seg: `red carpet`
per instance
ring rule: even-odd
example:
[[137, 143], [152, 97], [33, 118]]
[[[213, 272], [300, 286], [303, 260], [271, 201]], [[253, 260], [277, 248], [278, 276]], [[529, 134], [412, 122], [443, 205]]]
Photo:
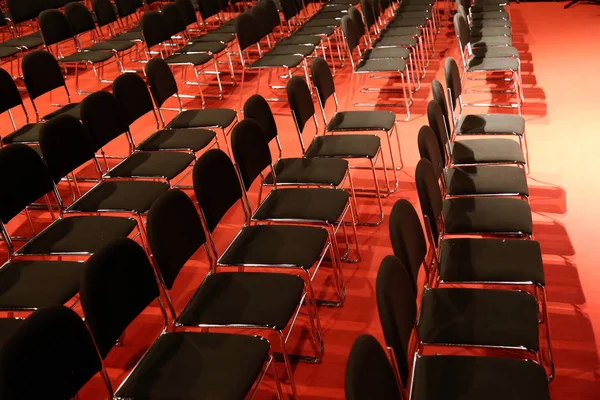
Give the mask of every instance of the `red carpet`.
[[[600, 192], [597, 173], [600, 156], [600, 137], [597, 118], [600, 110], [600, 82], [594, 72], [600, 62], [600, 6], [581, 4], [563, 11], [563, 3], [515, 3], [511, 6], [515, 46], [520, 49], [526, 102], [524, 108], [531, 164], [530, 185], [535, 238], [541, 242], [544, 256], [556, 377], [550, 385], [553, 400], [589, 400], [600, 398], [600, 370], [597, 344], [600, 340], [600, 269], [598, 265], [596, 228], [600, 223], [600, 208], [596, 206]], [[388, 235], [387, 216], [396, 199], [407, 198], [417, 207], [413, 170], [419, 158], [416, 139], [418, 130], [426, 121], [424, 114], [430, 95], [430, 82], [436, 76], [443, 79], [441, 71], [445, 56], [458, 57], [455, 38], [444, 28], [437, 40], [435, 57], [431, 61], [420, 91], [416, 93], [410, 122], [402, 122], [405, 116], [402, 109], [397, 110], [404, 163], [399, 190], [384, 201], [387, 220], [378, 228], [362, 227], [358, 229], [362, 260], [359, 264], [343, 264], [347, 290], [347, 301], [342, 308], [320, 308], [319, 312], [325, 341], [325, 355], [322, 364], [296, 364], [294, 374], [300, 397], [308, 399], [340, 399], [344, 397], [344, 369], [350, 346], [360, 333], [371, 333], [382, 340], [375, 299], [375, 278], [381, 258], [391, 253]], [[126, 334], [123, 347], [114, 348], [107, 361], [112, 382], [116, 388], [135, 364], [147, 344], [159, 333], [161, 320], [157, 308], [153, 307], [139, 318]], [[183, 270], [172, 296], [180, 310], [207, 271], [206, 256], [200, 253]], [[286, 103], [273, 104], [286, 156], [297, 156], [301, 150]], [[215, 233], [219, 247], [222, 251], [242, 222], [239, 210], [227, 219]], [[101, 379], [98, 375], [79, 395], [82, 400], [106, 399]], [[138, 141], [152, 132], [155, 126], [152, 115], [133, 125], [132, 131]], [[335, 77], [340, 103], [344, 107], [350, 68], [346, 66]], [[238, 90], [232, 95], [229, 87], [225, 101], [208, 101], [207, 106], [238, 108]], [[272, 379], [268, 375], [261, 384], [257, 399], [274, 398]], [[308, 332], [301, 315], [292, 336], [290, 347]], [[374, 213], [376, 208], [373, 200], [359, 199], [359, 213]], [[124, 154], [126, 147], [124, 139], [106, 150], [110, 154]], [[99, 88], [90, 71], [81, 83], [90, 90]], [[315, 286], [318, 292], [329, 271], [327, 265]], [[26, 231], [27, 226], [16, 221], [9, 228]], [[253, 79], [244, 88], [250, 96], [256, 86]], [[4, 131], [8, 131], [9, 117], [3, 116]], [[279, 373], [283, 378], [283, 364], [278, 364]], [[68, 83], [74, 93], [74, 83], [71, 77]], [[294, 351], [310, 351], [309, 346]], [[199, 106], [192, 101], [185, 107]]]

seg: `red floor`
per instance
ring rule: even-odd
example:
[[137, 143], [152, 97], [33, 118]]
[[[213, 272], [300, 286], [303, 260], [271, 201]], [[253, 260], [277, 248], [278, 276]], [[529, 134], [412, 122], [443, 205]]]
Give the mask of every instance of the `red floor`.
[[[594, 206], [600, 192], [596, 184], [600, 145], [596, 117], [600, 107], [600, 84], [593, 71], [600, 62], [598, 42], [600, 35], [600, 6], [580, 4], [565, 11], [562, 3], [517, 3], [511, 6], [515, 45], [521, 51], [526, 101], [523, 113], [526, 118], [531, 167], [530, 184], [535, 238], [541, 242], [544, 255], [551, 328], [557, 378], [550, 384], [553, 400], [574, 399], [588, 400], [600, 398], [600, 370], [596, 342], [600, 340], [600, 296], [597, 290], [600, 274], [596, 259], [596, 239], [592, 227], [600, 223], [600, 209]], [[399, 190], [384, 201], [386, 220], [379, 228], [360, 227], [358, 231], [363, 260], [358, 264], [343, 264], [348, 296], [343, 308], [319, 308], [326, 348], [322, 364], [296, 364], [294, 374], [300, 397], [315, 399], [340, 399], [344, 397], [343, 380], [346, 358], [353, 340], [361, 333], [371, 333], [382, 339], [374, 296], [376, 271], [382, 258], [392, 252], [388, 237], [387, 216], [396, 199], [407, 198], [417, 206], [413, 169], [419, 159], [416, 138], [419, 127], [427, 122], [424, 113], [430, 94], [430, 83], [435, 75], [440, 79], [443, 59], [448, 56], [458, 56], [454, 37], [445, 29], [438, 37], [436, 45], [437, 55], [430, 63], [427, 75], [411, 109], [412, 119], [403, 123], [404, 112], [397, 109], [404, 163]], [[145, 346], [159, 330], [160, 319], [155, 307], [142, 315], [127, 332], [123, 347], [114, 349], [107, 361], [113, 385], [117, 386], [135, 364]], [[175, 301], [181, 308], [206, 273], [205, 255], [199, 253], [181, 275], [173, 293]], [[273, 106], [284, 145], [284, 155], [292, 156], [299, 154], [298, 140], [286, 105], [282, 103]], [[216, 235], [222, 250], [241, 222], [237, 211], [219, 228]], [[96, 377], [81, 393], [80, 399], [89, 400], [107, 398], [100, 377]], [[348, 66], [334, 77], [343, 106], [349, 80]], [[134, 136], [139, 139], [152, 132], [155, 123], [149, 117], [133, 126]], [[238, 92], [229, 92], [226, 101], [209, 101], [208, 106], [238, 108]], [[267, 375], [256, 398], [273, 398], [273, 381]], [[375, 213], [375, 203], [371, 200], [359, 200], [361, 213]], [[302, 316], [296, 326], [292, 342], [306, 333]], [[108, 152], [124, 154], [124, 141], [110, 147]], [[91, 89], [98, 87], [88, 74], [82, 83]], [[256, 85], [249, 84], [244, 88], [250, 93]], [[329, 269], [325, 268], [320, 275], [327, 279]], [[186, 108], [195, 107], [198, 103], [187, 103]], [[1, 121], [8, 131], [7, 117]], [[277, 365], [282, 376], [282, 365]]]

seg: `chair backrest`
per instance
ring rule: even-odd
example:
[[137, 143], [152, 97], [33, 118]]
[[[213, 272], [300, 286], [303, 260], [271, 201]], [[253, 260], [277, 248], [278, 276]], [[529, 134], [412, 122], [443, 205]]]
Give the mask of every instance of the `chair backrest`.
[[425, 125], [420, 128], [418, 135], [418, 145], [420, 157], [429, 160], [432, 164], [436, 176], [441, 178], [446, 164], [445, 161], [445, 154], [440, 151], [441, 147], [438, 139], [434, 131], [429, 126]]
[[373, 7], [373, 2], [369, 0], [360, 0], [361, 9], [364, 16], [364, 21], [367, 32], [376, 24], [376, 18]]
[[420, 206], [424, 217], [427, 216], [430, 222], [431, 231], [434, 242], [432, 245], [437, 246], [439, 234], [438, 222], [441, 216], [443, 204], [442, 196], [432, 164], [426, 159], [421, 159], [417, 164], [415, 177]]
[[321, 108], [324, 109], [327, 101], [335, 92], [335, 83], [329, 66], [324, 58], [320, 57], [315, 57], [312, 62], [310, 67], [313, 83], [317, 91], [317, 95]]
[[83, 3], [77, 1], [75, 2], [71, 2], [64, 7], [64, 14], [70, 27], [72, 33], [76, 35], [95, 30], [95, 22], [92, 14], [89, 10]]
[[460, 48], [461, 54], [464, 52], [471, 40], [469, 27], [466, 20], [462, 14], [456, 13], [453, 18], [454, 26]]
[[398, 400], [402, 398], [396, 379], [395, 375], [386, 353], [376, 339], [372, 335], [363, 334], [356, 339], [351, 349], [346, 366], [345, 375], [345, 394], [347, 400], [369, 400], [373, 399], [384, 400]]
[[80, 121], [76, 118], [65, 113], [53, 118], [41, 126], [40, 133], [40, 147], [46, 164], [55, 183], [57, 183], [63, 178], [80, 166], [94, 158], [94, 152], [88, 138]]
[[146, 45], [149, 49], [157, 45], [170, 39], [171, 35], [169, 31], [169, 27], [164, 15], [157, 11], [150, 11], [143, 14], [140, 25], [141, 23], [142, 32]]
[[15, 107], [23, 104], [23, 102], [19, 90], [10, 73], [4, 69], [0, 69], [0, 93], [2, 93], [0, 96], [0, 114], [5, 112]]
[[419, 218], [412, 204], [407, 199], [400, 199], [394, 205], [390, 215], [389, 226], [390, 238], [393, 250], [395, 256], [399, 258], [406, 267], [412, 282], [414, 293], [418, 292], [417, 288], [418, 274], [427, 254], [427, 244]]
[[272, 28], [271, 23], [267, 14], [265, 7], [264, 2], [257, 2], [249, 11], [249, 13], [252, 17], [254, 21], [254, 29], [259, 38], [262, 38], [268, 35], [272, 32]]
[[112, 85], [112, 92], [126, 113], [127, 121], [129, 125], [147, 113], [153, 111], [154, 107], [151, 95], [145, 82], [142, 77], [133, 72], [129, 72], [121, 75], [115, 79]]
[[117, 21], [118, 19], [114, 6], [110, 0], [92, 0], [92, 10], [96, 18], [99, 27], [102, 27]]
[[0, 148], [0, 186], [2, 189], [0, 192], [0, 222], [6, 224], [26, 207], [54, 189], [53, 182], [48, 170], [39, 155], [29, 146], [22, 144], [12, 144]]
[[147, 222], [147, 235], [152, 255], [161, 274], [166, 288], [171, 290], [178, 274], [185, 264], [200, 247], [206, 243], [206, 238], [199, 215], [191, 199], [179, 189], [171, 189], [160, 196], [152, 205], [148, 213]]
[[273, 0], [265, 0], [263, 4], [264, 4], [264, 10], [266, 15], [269, 22], [270, 30], [273, 31], [277, 28], [281, 26], [281, 20], [279, 12], [277, 6]]
[[446, 96], [444, 88], [442, 84], [439, 80], [435, 79], [432, 82], [432, 92], [433, 98], [439, 105], [442, 111], [444, 117], [446, 128], [449, 133], [452, 131], [450, 117], [448, 111], [448, 105], [446, 100]]
[[453, 58], [449, 57], [444, 61], [444, 69], [446, 84], [446, 86], [449, 92], [450, 110], [453, 113], [458, 104], [458, 99], [462, 93], [462, 89], [460, 75], [459, 71], [458, 66]]
[[211, 149], [203, 154], [195, 163], [193, 171], [193, 183], [196, 199], [205, 218], [207, 229], [212, 233], [228, 210], [242, 198], [242, 190], [234, 167], [229, 157], [222, 151], [218, 149]]
[[356, 26], [357, 30], [361, 37], [366, 33], [366, 29], [365, 25], [363, 21], [363, 17], [361, 13], [357, 8], [353, 7], [351, 7], [348, 11], [348, 15], [349, 15]]
[[427, 114], [429, 125], [437, 137], [440, 151], [444, 155], [444, 159], [448, 153], [449, 139], [449, 135], [447, 131], [442, 111], [439, 105], [435, 100], [431, 100], [428, 104], [427, 110]]
[[85, 128], [85, 132], [88, 133], [94, 152], [98, 151], [105, 145], [122, 134], [128, 131], [129, 127], [125, 113], [125, 111], [112, 93], [105, 91], [99, 91], [91, 94], [84, 98], [81, 104], [81, 120]]
[[222, 8], [218, 1], [214, 0], [199, 0], [197, 1], [199, 8], [199, 12], [204, 22], [211, 17], [218, 14]]
[[152, 96], [158, 108], [160, 108], [168, 98], [178, 93], [177, 83], [173, 74], [167, 63], [161, 57], [155, 57], [148, 62], [145, 69], [146, 75]]
[[67, 399], [74, 398], [79, 390], [101, 369], [101, 363], [89, 332], [81, 318], [72, 310], [63, 306], [53, 306], [34, 312], [24, 321], [5, 344], [0, 352], [0, 399]]
[[36, 19], [40, 13], [44, 8], [40, 2], [36, 0], [6, 0], [6, 5], [13, 23], [18, 24], [27, 21]]
[[53, 55], [46, 51], [39, 50], [26, 53], [23, 57], [22, 62], [22, 71], [26, 88], [29, 95], [32, 100], [59, 87], [66, 87], [62, 71], [57, 61]]
[[351, 58], [353, 52], [359, 45], [361, 36], [362, 36], [359, 28], [354, 21], [350, 15], [344, 15], [341, 20], [341, 26], [343, 34], [345, 38], [349, 53]]
[[187, 25], [179, 8], [173, 3], [166, 3], [161, 9], [161, 13], [164, 17], [168, 32], [169, 36], [174, 36], [181, 33], [186, 31]]
[[376, 279], [376, 293], [378, 312], [386, 344], [393, 352], [403, 386], [407, 386], [409, 373], [409, 361], [413, 358], [408, 353], [411, 334], [415, 323], [417, 314], [416, 297], [410, 276], [401, 260], [394, 256], [386, 256], [382, 261]]
[[62, 12], [56, 9], [49, 9], [41, 12], [38, 18], [39, 26], [45, 45], [48, 46], [62, 42], [73, 37], [73, 33], [66, 17]]
[[239, 45], [242, 51], [246, 49], [260, 40], [262, 36], [263, 31], [257, 28], [257, 22], [253, 16], [250, 12], [244, 12], [236, 17], [235, 22], [235, 29]]
[[285, 21], [288, 22], [299, 14], [300, 10], [297, 5], [295, 1], [296, 0], [281, 0], [280, 2], [281, 6], [281, 10]]
[[315, 112], [314, 104], [312, 98], [309, 87], [304, 79], [298, 76], [293, 76], [288, 82], [286, 87], [288, 100], [291, 110], [299, 132], [302, 133], [307, 122], [314, 116]]
[[186, 27], [192, 24], [196, 24], [198, 22], [193, 4], [191, 0], [175, 0], [174, 4], [178, 7], [179, 11], [180, 12]]
[[[391, 5], [391, 1], [389, 0], [381, 0], [381, 9], [385, 11]], [[377, 1], [379, 0], [374, 0]]]
[[248, 98], [244, 104], [243, 110], [245, 118], [251, 119], [257, 122], [262, 129], [268, 142], [276, 138], [278, 134], [277, 127], [273, 113], [267, 101], [260, 94], [255, 94]]
[[131, 15], [136, 14], [137, 10], [143, 7], [143, 3], [142, 0], [115, 0], [114, 2], [117, 9], [118, 14], [120, 18], [124, 18]]
[[246, 118], [237, 124], [233, 129], [231, 136], [231, 142], [232, 152], [245, 190], [248, 191], [253, 183], [260, 175], [262, 171], [271, 166], [272, 160], [267, 140], [258, 122]]
[[140, 245], [130, 239], [124, 238], [113, 241], [91, 256], [86, 263], [86, 267], [80, 283], [80, 299], [86, 321], [94, 338], [101, 357], [105, 358], [128, 326], [151, 302], [159, 296], [159, 290], [153, 270], [147, 255]]

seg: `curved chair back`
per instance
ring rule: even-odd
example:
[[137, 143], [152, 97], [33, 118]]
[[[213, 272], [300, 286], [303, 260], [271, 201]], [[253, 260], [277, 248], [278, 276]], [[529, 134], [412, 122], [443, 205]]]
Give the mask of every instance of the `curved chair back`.
[[23, 56], [22, 65], [22, 71], [26, 88], [31, 100], [60, 87], [66, 87], [61, 68], [53, 55], [46, 51], [40, 50], [29, 52]]
[[19, 90], [10, 73], [4, 69], [0, 69], [0, 93], [3, 93], [0, 97], [0, 114], [12, 109], [13, 108], [20, 105], [23, 105], [23, 103]]
[[298, 76], [293, 76], [288, 82], [286, 87], [288, 100], [291, 110], [297, 126], [298, 132], [302, 133], [307, 122], [314, 117], [315, 113], [314, 103], [313, 102], [309, 87], [304, 79]]
[[431, 100], [428, 104], [427, 110], [427, 114], [429, 125], [437, 137], [440, 148], [440, 152], [444, 154], [446, 158], [449, 154], [449, 134], [446, 130], [446, 126], [442, 111], [439, 105], [435, 100]]
[[112, 85], [112, 92], [126, 113], [127, 119], [127, 123], [130, 125], [145, 114], [154, 110], [154, 107], [151, 95], [145, 82], [140, 76], [133, 72], [129, 72], [121, 75], [115, 79]]
[[142, 0], [115, 0], [114, 2], [117, 9], [118, 14], [120, 18], [125, 18], [136, 13], [138, 9], [142, 8], [143, 4]]
[[366, 29], [365, 25], [363, 21], [363, 17], [361, 13], [357, 8], [353, 7], [351, 7], [348, 12], [348, 14], [351, 18], [355, 25], [357, 30], [357, 32], [360, 36], [361, 37], [365, 35], [366, 31]]
[[99, 91], [91, 94], [84, 98], [81, 104], [81, 120], [85, 128], [85, 132], [89, 135], [94, 152], [98, 151], [105, 145], [122, 134], [127, 132], [129, 128], [125, 111], [112, 93], [105, 91]]
[[41, 12], [38, 18], [39, 26], [45, 45], [48, 46], [62, 42], [73, 37], [73, 33], [66, 17], [62, 12], [56, 9], [49, 9]]
[[446, 84], [447, 89], [449, 93], [450, 109], [453, 113], [458, 104], [458, 100], [462, 93], [461, 79], [459, 71], [458, 66], [453, 58], [449, 57], [444, 61], [444, 69]]
[[235, 30], [237, 37], [239, 46], [242, 51], [255, 44], [262, 38], [263, 34], [263, 29], [257, 29], [257, 22], [254, 17], [250, 12], [245, 12], [237, 16], [235, 20]]
[[257, 121], [250, 119], [244, 119], [235, 126], [231, 134], [231, 142], [232, 152], [244, 187], [246, 191], [250, 189], [251, 185], [264, 170], [272, 165], [272, 160], [268, 144], [266, 140], [265, 135]]
[[317, 95], [321, 108], [324, 109], [327, 101], [331, 96], [335, 94], [335, 83], [328, 64], [324, 58], [320, 57], [313, 58], [311, 65], [311, 73], [314, 85], [317, 91]]
[[434, 245], [438, 244], [439, 234], [440, 234], [438, 225], [442, 212], [443, 202], [441, 193], [432, 164], [427, 159], [422, 159], [417, 163], [415, 178], [419, 200], [423, 216], [429, 218]]
[[64, 9], [64, 14], [70, 27], [72, 34], [76, 35], [95, 30], [96, 26], [92, 14], [84, 4], [78, 1], [67, 3]]
[[440, 147], [439, 142], [435, 133], [429, 126], [425, 125], [419, 130], [418, 137], [418, 145], [420, 157], [430, 161], [434, 169], [436, 176], [442, 177], [445, 164], [444, 154], [440, 152]]
[[99, 27], [102, 27], [117, 21], [118, 19], [116, 12], [111, 1], [109, 0], [92, 0], [92, 10], [96, 18]]
[[169, 32], [169, 28], [165, 16], [161, 13], [157, 11], [151, 11], [144, 13], [141, 19], [141, 24], [142, 32], [146, 45], [149, 49], [159, 44], [169, 40], [171, 36]]
[[185, 33], [187, 26], [186, 22], [179, 8], [173, 3], [168, 3], [161, 7], [161, 12], [165, 20], [166, 25], [169, 36], [174, 36], [181, 33]]
[[376, 16], [374, 12], [373, 6], [373, 2], [369, 0], [360, 0], [361, 9], [364, 16], [364, 20], [365, 26], [367, 31], [370, 31], [372, 27], [376, 24]]
[[272, 31], [271, 23], [268, 16], [263, 2], [257, 2], [249, 11], [249, 13], [252, 17], [254, 21], [254, 29], [259, 39], [269, 35]]
[[442, 84], [439, 80], [435, 79], [432, 82], [432, 89], [433, 99], [437, 102], [441, 109], [442, 113], [444, 117], [447, 132], [451, 133], [452, 132], [450, 116], [448, 110], [448, 105], [446, 100], [446, 96], [444, 88]]
[[12, 20], [14, 24], [18, 24], [27, 21], [31, 20], [35, 20], [38, 16], [45, 8], [43, 7], [41, 2], [34, 0], [7, 0], [6, 5]]
[[341, 20], [341, 26], [342, 30], [348, 49], [349, 54], [352, 58], [352, 54], [359, 45], [361, 36], [362, 36], [360, 29], [356, 24], [350, 15], [344, 15]]
[[260, 94], [255, 94], [248, 98], [244, 104], [243, 110], [245, 117], [256, 121], [260, 126], [268, 142], [276, 138], [278, 134], [277, 127], [272, 111], [267, 101]]
[[167, 99], [178, 93], [177, 83], [173, 74], [167, 63], [159, 57], [155, 57], [148, 62], [145, 69], [146, 74], [151, 93], [157, 107], [161, 107]]
[[186, 27], [193, 24], [197, 24], [198, 22], [193, 4], [191, 0], [175, 0], [174, 3], [178, 8], [180, 12]]

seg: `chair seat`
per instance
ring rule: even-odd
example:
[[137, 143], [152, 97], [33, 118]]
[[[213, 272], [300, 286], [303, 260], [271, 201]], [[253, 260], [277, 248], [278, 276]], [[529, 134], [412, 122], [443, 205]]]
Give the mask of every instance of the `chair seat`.
[[539, 350], [537, 306], [536, 298], [525, 292], [510, 290], [476, 289], [458, 288], [437, 288], [424, 291], [421, 306], [418, 327], [419, 337], [423, 343], [475, 346], [520, 347], [535, 351]]
[[377, 48], [366, 50], [363, 56], [364, 59], [394, 59], [398, 58], [405, 59], [409, 58], [411, 51], [407, 48], [387, 47], [381, 47]]
[[35, 143], [39, 142], [39, 138], [40, 130], [43, 124], [35, 123], [31, 123], [25, 125], [13, 132], [6, 136], [1, 139], [4, 144], [17, 143]]
[[104, 62], [108, 60], [114, 56], [114, 54], [110, 52], [104, 51], [78, 51], [68, 56], [57, 59], [59, 63], [77, 63], [81, 62], [92, 63], [97, 63]]
[[303, 56], [293, 54], [289, 55], [271, 55], [267, 53], [259, 59], [248, 65], [247, 64], [247, 68], [262, 68], [283, 67], [292, 68], [298, 66], [304, 60]]
[[446, 400], [450, 399], [471, 400], [501, 400], [505, 399], [518, 400], [550, 400], [547, 378], [543, 367], [532, 361], [507, 358], [467, 356], [428, 356], [417, 358], [412, 385], [412, 400]]
[[309, 45], [317, 46], [321, 43], [321, 39], [319, 36], [307, 34], [294, 34], [294, 35], [281, 39], [278, 43], [278, 45]]
[[501, 11], [498, 9], [499, 10], [472, 12], [470, 17], [474, 20], [483, 20], [494, 19], [498, 20], [501, 19], [505, 20], [509, 20], [509, 16], [508, 15], [505, 11]]
[[44, 43], [40, 32], [34, 32], [34, 33], [20, 37], [5, 40], [2, 44], [3, 47], [22, 47], [27, 49], [31, 49], [39, 47], [43, 45]]
[[487, 37], [494, 36], [511, 36], [511, 29], [507, 27], [501, 26], [503, 27], [490, 27], [485, 26], [481, 27], [477, 27], [470, 30], [471, 38]]
[[0, 47], [0, 58], [4, 58], [13, 56], [21, 52], [21, 49], [20, 49], [16, 47]]
[[111, 40], [97, 43], [85, 49], [87, 51], [124, 51], [130, 49], [136, 45], [131, 41], [123, 40], [117, 41], [119, 40]]
[[0, 309], [38, 309], [55, 305], [63, 305], [78, 293], [80, 280], [85, 269], [85, 263], [58, 261], [16, 261], [6, 263], [0, 270]]
[[473, 58], [468, 61], [467, 67], [467, 71], [471, 72], [482, 71], [518, 71], [519, 67], [519, 60], [512, 58]]
[[127, 218], [100, 216], [78, 216], [74, 217], [62, 218], [54, 222], [45, 230], [37, 235], [18, 250], [16, 254], [21, 255], [64, 254], [85, 254], [94, 253], [105, 246], [114, 239], [127, 237], [137, 226], [137, 222], [131, 218]]
[[470, 23], [471, 28], [477, 29], [483, 27], [509, 27], [509, 29], [512, 25], [510, 20], [502, 19], [491, 19], [487, 18], [489, 19], [483, 19], [472, 21], [471, 25]]
[[69, 103], [42, 117], [41, 120], [48, 120], [58, 115], [65, 113], [78, 119], [80, 119], [80, 103]]
[[336, 135], [319, 136], [314, 138], [305, 154], [306, 157], [332, 157], [355, 158], [368, 158], [373, 159], [377, 154], [380, 148], [380, 138], [375, 135], [342, 134]]
[[501, 235], [524, 234], [532, 235], [532, 220], [531, 211], [528, 201], [512, 198], [476, 197], [478, 198], [453, 198], [443, 201], [443, 215], [446, 234], [492, 234]]
[[414, 47], [418, 45], [418, 39], [414, 37], [410, 36], [395, 36], [385, 35], [387, 36], [381, 37], [373, 42], [373, 47], [408, 46]]
[[400, 15], [395, 17], [393, 21], [388, 24], [388, 28], [401, 27], [425, 27], [427, 24], [427, 18], [421, 17], [423, 18], [405, 17]]
[[363, 59], [356, 65], [355, 70], [357, 72], [404, 72], [407, 65], [405, 60], [401, 59]]
[[227, 45], [221, 42], [197, 42], [187, 45], [181, 49], [175, 52], [178, 54], [181, 53], [211, 53], [215, 54], [220, 52], [226, 49]]
[[473, 166], [469, 167], [461, 167], [449, 168], [446, 172], [446, 177], [447, 195], [452, 196], [479, 195], [489, 195], [508, 194], [524, 196], [528, 196], [529, 193], [525, 171], [521, 168], [513, 166]]
[[5, 318], [0, 318], [0, 350], [12, 335], [19, 327], [24, 320], [23, 319]]
[[328, 27], [335, 28], [339, 26], [341, 22], [341, 18], [336, 19], [334, 18], [319, 18], [317, 19], [311, 19], [305, 23], [301, 29], [307, 28], [310, 27]]
[[522, 116], [514, 114], [478, 114], [476, 115], [467, 115], [461, 116], [456, 126], [456, 134], [506, 134], [523, 135], [525, 130], [525, 121]]
[[280, 225], [254, 225], [243, 228], [218, 261], [220, 265], [247, 266], [268, 266], [297, 267], [307, 270], [314, 265], [319, 258], [325, 246], [328, 236], [328, 232], [320, 227]]
[[326, 26], [303, 26], [294, 32], [294, 36], [299, 35], [305, 36], [303, 35], [330, 36], [334, 34], [335, 28]]
[[472, 38], [470, 43], [474, 47], [479, 47], [502, 46], [512, 46], [512, 37], [502, 36], [486, 36], [482, 37], [478, 37]]
[[194, 128], [196, 129], [187, 128], [189, 129], [166, 129], [158, 131], [150, 136], [137, 146], [137, 150], [144, 151], [173, 150], [187, 150], [196, 152], [208, 146], [216, 136], [215, 132], [211, 130]]
[[268, 56], [291, 55], [300, 55], [304, 57], [308, 56], [314, 52], [316, 46], [310, 45], [289, 45], [285, 44], [283, 45], [278, 43], [277, 45], [268, 52]]
[[194, 38], [193, 41], [194, 43], [201, 42], [216, 42], [229, 43], [233, 41], [236, 37], [234, 33], [222, 32], [210, 32], [203, 35]]
[[[274, 167], [278, 184], [299, 184], [299, 183], [311, 185], [330, 185], [336, 187], [340, 185], [346, 175], [348, 168], [348, 162], [342, 159], [328, 158], [285, 158], [278, 161]], [[271, 173], [264, 179], [264, 184], [273, 184], [272, 174]]]
[[135, 177], [148, 178], [154, 177], [170, 180], [182, 173], [194, 160], [194, 156], [188, 153], [179, 152], [159, 151], [153, 152], [149, 151], [147, 152], [137, 152], [128, 157], [113, 168], [107, 174], [108, 177], [124, 177], [131, 178]]
[[307, 221], [322, 222], [334, 224], [340, 221], [349, 199], [349, 193], [341, 189], [315, 188], [287, 188], [272, 190], [253, 214], [252, 219], [258, 221], [266, 220], [289, 221]]
[[163, 182], [147, 181], [120, 180], [116, 181], [106, 181], [102, 182], [89, 191], [68, 208], [68, 211], [95, 212], [96, 211], [131, 211], [139, 213], [145, 213], [159, 196], [169, 189], [169, 185]]
[[[409, 10], [409, 6], [399, 8], [396, 14], [396, 18], [405, 19], [431, 19], [431, 12], [427, 9], [431, 6], [424, 4], [422, 5], [411, 5]], [[394, 23], [395, 19], [391, 22]]]
[[264, 339], [252, 336], [220, 334], [216, 333], [179, 332], [163, 334], [155, 341], [143, 359], [115, 394], [116, 398], [147, 399], [165, 399], [194, 400], [202, 398], [229, 400], [243, 399], [253, 386], [269, 356], [269, 343]]
[[234, 325], [239, 324], [272, 327], [278, 330], [282, 330], [287, 326], [300, 302], [304, 291], [304, 280], [298, 276], [278, 273], [255, 273], [226, 272], [208, 275], [187, 305], [177, 320], [178, 324], [189, 326], [204, 324], [211, 325]]
[[366, 130], [364, 131], [375, 130], [379, 130], [390, 131], [395, 125], [396, 114], [390, 111], [373, 111], [351, 111], [337, 112], [333, 117], [327, 126], [327, 131], [344, 131], [348, 130], [353, 131]]
[[199, 66], [203, 65], [213, 60], [213, 58], [211, 55], [204, 53], [187, 53], [183, 54], [174, 54], [164, 59], [166, 63], [172, 65], [184, 64], [188, 65]]
[[174, 118], [171, 121], [167, 126], [168, 129], [197, 128], [204, 128], [217, 127], [223, 130], [233, 123], [236, 118], [237, 114], [234, 110], [226, 108], [211, 108], [209, 109], [201, 109], [187, 110], [180, 113]]
[[111, 40], [120, 41], [143, 41], [143, 35], [141, 31], [137, 31], [133, 30], [132, 31], [124, 32], [117, 35], [112, 38]]
[[386, 28], [382, 30], [380, 36], [407, 36], [422, 37], [422, 30], [417, 27], [389, 27], [391, 28]]
[[519, 52], [515, 47], [509, 46], [484, 47], [483, 47], [472, 48], [472, 52], [475, 57], [479, 58], [510, 57], [519, 57]]
[[528, 240], [476, 239], [464, 238], [446, 239], [441, 241], [439, 251], [439, 269], [440, 279], [445, 282], [531, 282], [544, 286], [545, 281], [540, 244], [536, 241]]
[[452, 162], [457, 165], [464, 164], [513, 163], [526, 163], [523, 154], [518, 142], [510, 139], [496, 138], [491, 139], [483, 139], [461, 140], [452, 143]]

